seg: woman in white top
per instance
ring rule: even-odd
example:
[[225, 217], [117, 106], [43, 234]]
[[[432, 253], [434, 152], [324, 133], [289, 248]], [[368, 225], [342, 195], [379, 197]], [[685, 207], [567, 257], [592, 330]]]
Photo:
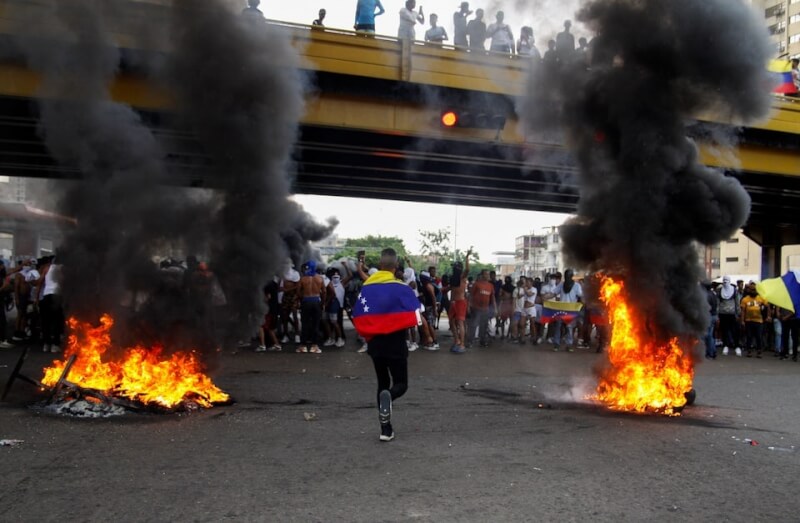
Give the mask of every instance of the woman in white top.
[[401, 39], [415, 40], [415, 27], [416, 23], [425, 24], [425, 19], [422, 7], [420, 7], [419, 12], [415, 11], [416, 4], [416, 0], [407, 0], [404, 8], [399, 11], [400, 23], [398, 31], [398, 38]]
[[43, 344], [43, 351], [55, 353], [60, 352], [61, 338], [63, 334], [65, 321], [61, 296], [61, 265], [55, 263], [55, 258], [43, 265], [41, 280], [41, 292], [36, 295], [42, 298], [37, 300], [41, 316], [41, 321]]

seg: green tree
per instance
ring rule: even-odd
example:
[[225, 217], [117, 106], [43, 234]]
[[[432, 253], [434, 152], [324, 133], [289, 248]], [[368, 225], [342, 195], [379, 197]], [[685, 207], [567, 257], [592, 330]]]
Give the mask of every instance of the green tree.
[[451, 243], [449, 228], [445, 228], [434, 231], [420, 231], [421, 253], [431, 259], [434, 265], [438, 265], [441, 260], [448, 261], [451, 255], [450, 247]]
[[378, 266], [381, 251], [386, 248], [393, 248], [401, 259], [409, 255], [402, 239], [398, 237], [389, 237], [368, 235], [360, 238], [351, 238], [346, 241], [345, 246], [337, 255], [337, 257], [347, 257], [356, 258], [358, 251], [365, 250], [365, 262], [368, 267], [374, 266]]

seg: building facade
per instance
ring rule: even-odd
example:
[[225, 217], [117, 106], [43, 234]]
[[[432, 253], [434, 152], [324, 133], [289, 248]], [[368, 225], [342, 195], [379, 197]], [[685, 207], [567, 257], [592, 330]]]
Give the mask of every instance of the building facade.
[[753, 5], [763, 17], [775, 50], [775, 57], [786, 56], [791, 58], [800, 57], [800, 0], [751, 0]]
[[543, 278], [547, 274], [563, 269], [560, 235], [557, 225], [543, 229], [536, 233], [520, 236], [516, 238], [514, 262], [516, 267], [515, 274], [520, 275]]

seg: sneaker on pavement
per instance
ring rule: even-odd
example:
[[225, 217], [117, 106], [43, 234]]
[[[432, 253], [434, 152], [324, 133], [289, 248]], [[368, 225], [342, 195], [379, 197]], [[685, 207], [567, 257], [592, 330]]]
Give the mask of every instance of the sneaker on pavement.
[[296, 349], [297, 354], [298, 353], [306, 353], [308, 352], [308, 348], [305, 346], [301, 346]]
[[571, 346], [568, 346], [567, 348], [567, 352], [574, 352], [575, 349]]
[[368, 348], [368, 344], [364, 343], [361, 348], [359, 348], [357, 352], [359, 353], [363, 353], [367, 352]]
[[389, 425], [391, 421], [392, 409], [391, 391], [383, 389], [379, 394], [379, 404], [378, 408], [379, 412], [379, 420], [381, 425], [384, 426]]
[[379, 440], [383, 442], [388, 442], [394, 440], [394, 435], [392, 427], [390, 423], [381, 427], [381, 434]]
[[340, 348], [345, 346], [345, 342], [343, 338], [340, 338], [336, 340], [335, 345], [336, 347]]
[[450, 350], [452, 353], [461, 354], [465, 353], [466, 352], [466, 348], [458, 345], [454, 345]]
[[553, 351], [556, 352], [558, 352], [560, 350], [560, 346], [558, 345], [554, 345], [553, 347]]
[[309, 350], [310, 354], [311, 353], [319, 354], [323, 352], [322, 351], [317, 345], [313, 345]]
[[332, 346], [336, 343], [334, 339], [330, 338], [324, 342], [323, 346]]
[[407, 344], [407, 348], [409, 352], [413, 352], [417, 350], [418, 350], [419, 346], [417, 343], [413, 342]]
[[14, 345], [5, 340], [4, 340], [0, 342], [0, 348], [11, 348], [15, 347]]
[[735, 350], [735, 352], [736, 356], [741, 357], [742, 355], [742, 349], [738, 347]]
[[49, 353], [51, 349], [51, 345], [49, 344], [44, 344], [43, 347], [43, 352], [48, 353]]
[[267, 351], [267, 347], [264, 345], [259, 345], [255, 350], [255, 352], [265, 352]]
[[281, 340], [281, 343], [289, 343], [290, 341], [288, 336], [286, 335], [285, 334]]
[[301, 342], [300, 337], [299, 335], [295, 335], [295, 337], [294, 342], [298, 344]]
[[269, 348], [268, 347], [268, 351], [273, 352], [278, 352], [282, 351], [282, 347], [279, 345], [275, 345]]
[[542, 337], [538, 337], [540, 338], [536, 339], [536, 342], [535, 342], [537, 345], [542, 343], [543, 339]]
[[729, 353], [729, 348], [726, 346], [724, 346], [722, 350], [722, 354], [725, 356], [727, 356]]
[[438, 342], [434, 342], [431, 350], [436, 351], [440, 350], [440, 346]]

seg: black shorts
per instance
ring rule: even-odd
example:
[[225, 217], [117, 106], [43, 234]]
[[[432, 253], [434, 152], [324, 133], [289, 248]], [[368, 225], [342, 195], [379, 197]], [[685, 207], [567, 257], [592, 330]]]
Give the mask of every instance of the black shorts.
[[358, 31], [370, 31], [374, 32], [375, 30], [375, 24], [357, 24], [355, 28], [357, 32]]

